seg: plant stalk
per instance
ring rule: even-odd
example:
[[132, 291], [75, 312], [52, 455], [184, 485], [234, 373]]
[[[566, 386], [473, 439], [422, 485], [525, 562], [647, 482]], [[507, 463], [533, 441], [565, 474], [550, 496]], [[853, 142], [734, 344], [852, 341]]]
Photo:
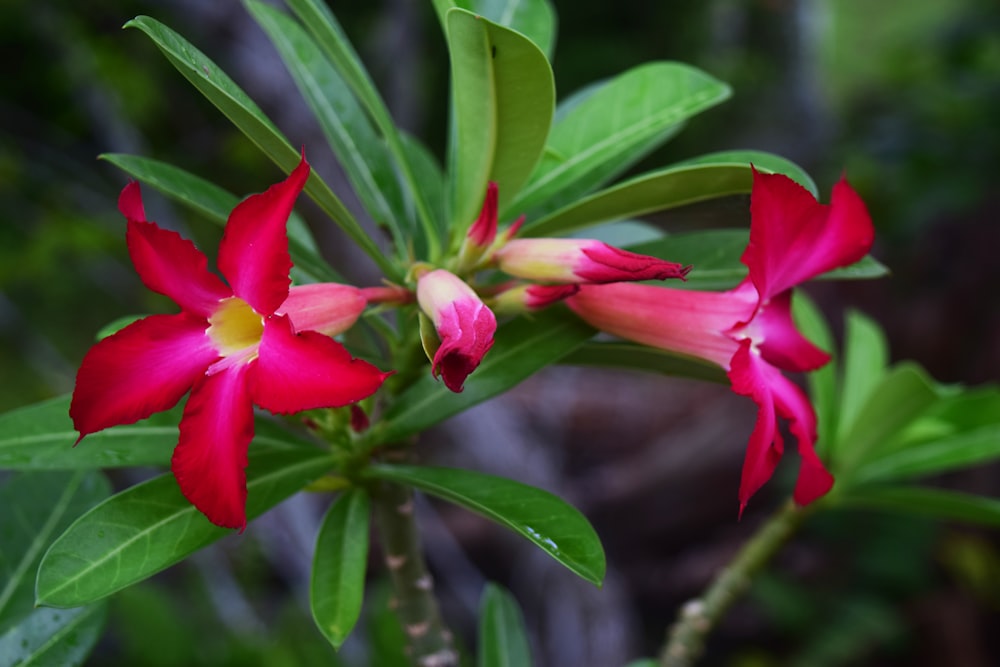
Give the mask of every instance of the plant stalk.
[[808, 513], [789, 501], [765, 523], [742, 548], [729, 565], [719, 572], [701, 596], [686, 602], [668, 632], [666, 642], [659, 656], [659, 666], [664, 667], [688, 667], [702, 656], [707, 636], [738, 597], [744, 593], [752, 578], [788, 540]]
[[426, 568], [414, 515], [413, 490], [396, 484], [381, 482], [373, 496], [375, 515], [382, 541], [384, 558], [389, 571], [394, 593], [391, 603], [404, 631], [407, 642], [406, 650], [413, 665], [420, 667], [452, 667], [458, 665], [458, 655], [453, 646], [451, 633], [442, 622], [437, 602], [433, 594], [433, 580]]

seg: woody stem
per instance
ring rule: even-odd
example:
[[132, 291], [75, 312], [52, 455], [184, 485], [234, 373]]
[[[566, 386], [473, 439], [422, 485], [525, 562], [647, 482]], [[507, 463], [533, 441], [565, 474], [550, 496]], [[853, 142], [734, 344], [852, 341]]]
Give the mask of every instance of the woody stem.
[[667, 640], [659, 656], [659, 666], [664, 667], [690, 667], [701, 656], [707, 636], [738, 597], [744, 593], [752, 578], [788, 540], [798, 527], [807, 513], [790, 500], [763, 525], [742, 548], [729, 565], [719, 572], [701, 596], [685, 603], [680, 612], [677, 619], [668, 632]]
[[414, 515], [414, 497], [411, 489], [396, 484], [381, 482], [373, 496], [375, 517], [380, 533], [385, 561], [389, 572], [394, 594], [391, 603], [406, 635], [407, 651], [413, 665], [420, 667], [451, 667], [458, 664], [458, 656], [452, 645], [452, 636], [442, 622], [437, 602], [433, 594], [433, 580], [426, 568]]

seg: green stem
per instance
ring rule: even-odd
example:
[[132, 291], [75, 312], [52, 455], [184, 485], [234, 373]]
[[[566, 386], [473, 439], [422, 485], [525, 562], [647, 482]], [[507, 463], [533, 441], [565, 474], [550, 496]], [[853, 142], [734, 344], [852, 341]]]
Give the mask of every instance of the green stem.
[[424, 561], [414, 514], [413, 491], [407, 487], [382, 482], [373, 497], [375, 515], [382, 541], [383, 553], [393, 587], [394, 595], [391, 603], [406, 635], [407, 651], [412, 663], [418, 667], [452, 667], [458, 664], [458, 655], [452, 644], [452, 635], [443, 624], [433, 590], [433, 581]]
[[718, 574], [701, 596], [687, 602], [682, 608], [677, 619], [668, 632], [667, 640], [659, 656], [660, 667], [687, 667], [694, 664], [703, 652], [706, 637], [733, 603], [747, 588], [752, 578], [788, 540], [808, 513], [789, 501], [765, 523], [743, 547], [729, 565]]

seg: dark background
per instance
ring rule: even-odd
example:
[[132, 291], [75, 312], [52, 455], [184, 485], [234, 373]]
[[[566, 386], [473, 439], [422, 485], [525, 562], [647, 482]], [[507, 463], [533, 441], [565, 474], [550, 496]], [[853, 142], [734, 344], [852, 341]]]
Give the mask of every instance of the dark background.
[[[556, 3], [560, 24], [554, 66], [559, 96], [653, 58], [694, 63], [733, 86], [733, 99], [693, 120], [685, 131], [642, 164], [645, 169], [718, 149], [769, 149], [797, 161], [814, 175], [824, 198], [843, 171], [869, 205], [879, 235], [874, 254], [893, 271], [887, 280], [811, 288], [837, 327], [843, 307], [859, 308], [885, 326], [894, 360], [915, 359], [942, 382], [993, 383], [1000, 373], [998, 177], [1000, 173], [1000, 6], [987, 0], [785, 0], [563, 1]], [[95, 156], [103, 152], [138, 153], [179, 165], [241, 195], [261, 190], [281, 175], [181, 77], [142, 34], [119, 27], [136, 14], [149, 14], [177, 30], [219, 63], [267, 112], [350, 204], [353, 200], [314, 123], [267, 39], [236, 1], [51, 0], [0, 4], [0, 49], [6, 74], [0, 79], [0, 410], [70, 391], [76, 367], [100, 326], [124, 314], [163, 310], [167, 303], [144, 289], [128, 263], [116, 197], [127, 178]], [[778, 482], [759, 494], [741, 523], [736, 523], [734, 493], [754, 407], [722, 387], [650, 376], [562, 368], [543, 373], [515, 391], [444, 426], [421, 446], [424, 458], [508, 475], [562, 494], [591, 517], [609, 552], [609, 578], [602, 591], [576, 581], [534, 549], [473, 515], [427, 503], [424, 510], [430, 558], [454, 626], [471, 643], [471, 617], [484, 577], [505, 582], [524, 605], [539, 665], [614, 665], [655, 652], [678, 606], [696, 594], [785, 493]], [[705, 665], [991, 665], [1000, 655], [996, 632], [1000, 599], [1000, 550], [990, 532], [892, 516], [821, 515], [784, 551], [712, 637]], [[116, 597], [108, 635], [90, 662], [95, 665], [312, 665], [335, 660], [308, 618], [305, 591], [315, 529], [326, 499], [313, 496], [292, 501], [223, 545]], [[388, 0], [378, 3], [337, 3], [334, 8], [401, 124], [443, 152], [447, 106], [447, 60], [431, 3]], [[217, 229], [149, 193], [149, 216], [213, 248]], [[379, 279], [317, 215], [312, 217], [325, 251], [348, 275], [368, 285]], [[968, 472], [951, 482], [980, 493], [998, 494], [996, 467]], [[353, 639], [340, 655], [346, 664], [365, 664], [365, 647]], [[116, 472], [116, 485], [135, 480]]]

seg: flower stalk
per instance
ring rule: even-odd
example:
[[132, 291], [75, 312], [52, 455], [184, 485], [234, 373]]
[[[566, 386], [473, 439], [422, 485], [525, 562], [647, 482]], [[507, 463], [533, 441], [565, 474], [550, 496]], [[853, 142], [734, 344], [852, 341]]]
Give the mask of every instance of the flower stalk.
[[406, 651], [413, 665], [420, 667], [450, 667], [458, 664], [458, 655], [453, 646], [451, 633], [443, 623], [433, 589], [433, 580], [426, 567], [414, 514], [414, 498], [412, 489], [383, 481], [373, 494], [374, 511], [383, 547], [383, 554], [393, 588], [393, 596], [390, 603], [403, 629], [406, 639]]
[[668, 631], [666, 642], [659, 656], [659, 666], [664, 667], [688, 667], [696, 662], [702, 654], [707, 636], [732, 605], [746, 590], [753, 577], [793, 535], [809, 511], [798, 506], [793, 500], [788, 500], [783, 507], [764, 523], [748, 542], [744, 544], [731, 563], [719, 572], [702, 595], [684, 604], [675, 622]]

